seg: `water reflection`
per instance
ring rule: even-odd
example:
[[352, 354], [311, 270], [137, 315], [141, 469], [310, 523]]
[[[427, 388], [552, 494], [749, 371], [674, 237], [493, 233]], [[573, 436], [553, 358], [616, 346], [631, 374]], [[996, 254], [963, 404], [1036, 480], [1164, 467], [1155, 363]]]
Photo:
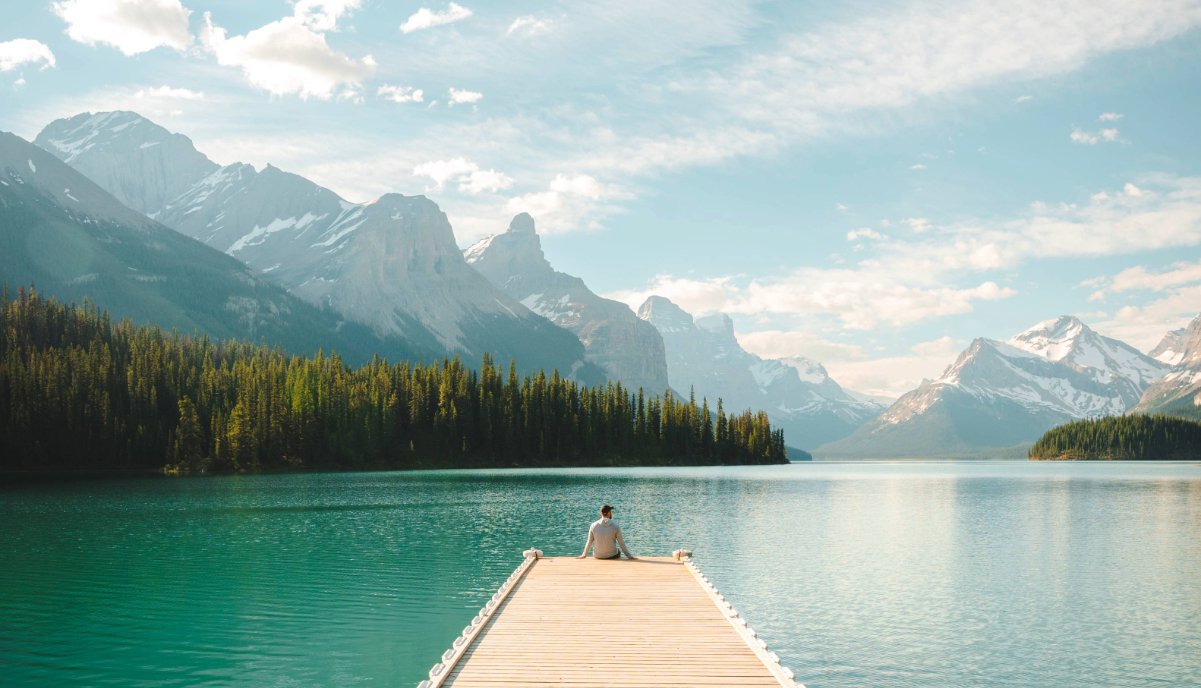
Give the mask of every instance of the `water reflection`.
[[907, 464], [820, 464], [807, 466], [748, 468], [327, 474], [23, 484], [0, 490], [0, 655], [5, 685], [413, 685], [530, 545], [554, 554], [577, 554], [600, 502], [614, 504], [633, 552], [651, 554], [689, 545], [712, 579], [810, 686], [893, 685], [1201, 685], [1201, 471], [1197, 465]]

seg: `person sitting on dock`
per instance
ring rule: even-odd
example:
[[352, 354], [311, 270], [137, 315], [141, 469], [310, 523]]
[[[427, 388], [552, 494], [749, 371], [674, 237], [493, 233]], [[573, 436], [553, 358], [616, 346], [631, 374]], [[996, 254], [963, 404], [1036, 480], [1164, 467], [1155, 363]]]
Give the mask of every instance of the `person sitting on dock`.
[[[576, 558], [586, 558], [591, 547], [596, 559], [611, 559], [620, 558], [622, 551], [628, 559], [634, 559], [623, 540], [621, 529], [612, 519], [613, 507], [607, 504], [602, 506], [600, 512], [602, 518], [591, 524], [583, 554]], [[620, 544], [621, 552], [617, 551]]]

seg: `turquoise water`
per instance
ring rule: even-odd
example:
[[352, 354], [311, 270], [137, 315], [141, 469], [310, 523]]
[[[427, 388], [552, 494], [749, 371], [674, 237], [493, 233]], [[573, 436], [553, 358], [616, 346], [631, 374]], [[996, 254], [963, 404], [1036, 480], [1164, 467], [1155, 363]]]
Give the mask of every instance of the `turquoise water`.
[[554, 555], [578, 553], [597, 504], [611, 502], [635, 554], [661, 554], [688, 545], [702, 568], [808, 686], [1201, 686], [1201, 465], [1018, 463], [822, 464], [743, 468], [312, 474], [8, 484], [0, 489], [0, 683], [6, 686], [413, 686], [532, 544]]

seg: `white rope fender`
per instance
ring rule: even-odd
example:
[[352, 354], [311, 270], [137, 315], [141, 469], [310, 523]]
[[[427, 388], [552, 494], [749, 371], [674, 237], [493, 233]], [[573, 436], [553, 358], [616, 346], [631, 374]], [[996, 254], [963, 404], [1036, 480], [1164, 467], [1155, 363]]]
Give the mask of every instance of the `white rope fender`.
[[523, 561], [505, 580], [469, 623], [453, 641], [451, 647], [442, 654], [441, 659], [429, 670], [429, 679], [421, 681], [416, 688], [438, 688], [446, 680], [454, 666], [470, 646], [471, 642], [479, 633], [492, 615], [526, 572], [544, 553], [540, 550], [532, 548], [523, 551]]
[[804, 688], [804, 686], [795, 682], [795, 673], [790, 669], [782, 665], [778, 654], [769, 650], [767, 644], [734, 608], [730, 603], [717, 589], [710, 579], [702, 573], [691, 557], [692, 552], [688, 550], [675, 550], [672, 557], [683, 563], [718, 606], [731, 625], [749, 647], [761, 660], [783, 686], [794, 688]]

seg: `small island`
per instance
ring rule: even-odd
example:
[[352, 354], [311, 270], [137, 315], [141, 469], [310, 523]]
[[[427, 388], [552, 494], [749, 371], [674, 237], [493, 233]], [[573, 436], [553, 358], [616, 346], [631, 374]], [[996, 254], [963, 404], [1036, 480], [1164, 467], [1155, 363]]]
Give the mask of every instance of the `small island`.
[[1165, 415], [1131, 415], [1074, 421], [1049, 430], [1029, 450], [1029, 460], [1141, 460], [1164, 461], [1170, 460], [1191, 461], [1201, 460], [1201, 422]]

